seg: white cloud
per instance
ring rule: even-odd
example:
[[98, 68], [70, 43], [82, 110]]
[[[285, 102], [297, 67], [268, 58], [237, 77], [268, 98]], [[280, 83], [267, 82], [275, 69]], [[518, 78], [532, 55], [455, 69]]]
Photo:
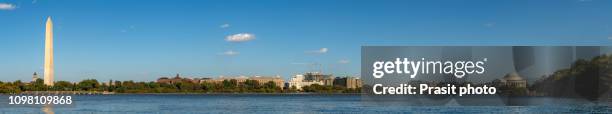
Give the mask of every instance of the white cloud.
[[127, 29], [121, 29], [120, 32], [124, 33], [134, 30], [136, 27], [134, 25], [130, 25], [130, 27], [129, 25]]
[[307, 51], [307, 53], [308, 53], [323, 54], [328, 52], [328, 48], [320, 48], [322, 49], [311, 51]]
[[228, 50], [228, 51], [221, 53], [221, 55], [225, 55], [230, 56], [238, 55], [240, 53], [232, 50]]
[[238, 34], [230, 35], [226, 37], [226, 41], [231, 42], [244, 42], [248, 41], [253, 40], [255, 39], [255, 35], [250, 33], [240, 33]]
[[230, 27], [230, 24], [224, 24], [219, 27], [221, 28], [226, 28]]
[[322, 48], [317, 52], [322, 53], [327, 53], [328, 52], [328, 48]]
[[12, 10], [16, 9], [16, 6], [12, 4], [8, 3], [0, 3], [0, 10]]
[[493, 27], [497, 24], [495, 23], [491, 23], [493, 22], [489, 23], [485, 23], [484, 26], [487, 27]]
[[337, 62], [341, 64], [346, 64], [350, 63], [350, 60], [344, 59], [340, 60]]

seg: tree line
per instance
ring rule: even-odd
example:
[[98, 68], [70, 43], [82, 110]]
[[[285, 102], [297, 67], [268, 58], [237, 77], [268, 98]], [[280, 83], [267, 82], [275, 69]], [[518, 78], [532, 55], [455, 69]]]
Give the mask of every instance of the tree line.
[[209, 83], [205, 82], [201, 83], [196, 83], [187, 81], [182, 82], [170, 83], [146, 82], [124, 81], [108, 81], [113, 84], [102, 83], [95, 79], [86, 79], [79, 82], [72, 83], [67, 81], [58, 81], [54, 83], [54, 86], [49, 86], [45, 85], [42, 79], [37, 79], [37, 80], [29, 83], [25, 83], [19, 80], [12, 82], [4, 82], [0, 81], [0, 93], [7, 94], [16, 94], [27, 91], [88, 91], [105, 92], [126, 93], [294, 93], [301, 92], [324, 93], [357, 93], [361, 92], [361, 88], [353, 89], [336, 86], [329, 86], [317, 85], [305, 86], [299, 91], [294, 87], [281, 88], [271, 81], [262, 84], [255, 80], [248, 80], [239, 83], [236, 79], [226, 80], [219, 83]]
[[533, 90], [544, 96], [563, 97], [575, 97], [584, 98], [590, 100], [596, 100], [599, 98], [608, 94], [612, 91], [612, 55], [601, 55], [588, 60], [581, 59], [576, 61], [572, 64], [570, 68], [564, 69], [559, 70], [550, 75], [545, 76], [541, 79], [536, 81], [530, 88], [530, 90]]

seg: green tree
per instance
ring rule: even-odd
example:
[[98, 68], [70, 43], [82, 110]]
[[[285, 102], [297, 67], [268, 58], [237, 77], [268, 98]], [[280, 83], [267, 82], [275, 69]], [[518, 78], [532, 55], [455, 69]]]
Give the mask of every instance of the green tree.
[[53, 87], [53, 90], [64, 91], [69, 91], [73, 90], [73, 86], [72, 86], [73, 84], [67, 81], [59, 81], [55, 82], [55, 83]]
[[260, 86], [258, 81], [256, 80], [246, 80], [244, 83], [245, 88], [248, 88], [246, 89], [251, 90], [259, 88], [259, 86]]
[[79, 89], [86, 91], [91, 91], [96, 89], [97, 87], [98, 89], [99, 84], [97, 80], [93, 79], [88, 79], [84, 80], [80, 82], [79, 83], [78, 85]]

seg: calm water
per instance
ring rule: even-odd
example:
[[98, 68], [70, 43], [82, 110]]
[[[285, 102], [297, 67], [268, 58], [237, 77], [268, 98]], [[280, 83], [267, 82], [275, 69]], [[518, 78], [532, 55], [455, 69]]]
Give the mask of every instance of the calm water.
[[493, 113], [497, 112], [502, 113], [540, 112], [557, 113], [594, 112], [607, 113], [611, 113], [612, 109], [608, 106], [583, 106], [579, 105], [575, 106], [416, 106], [394, 105], [385, 105], [363, 102], [361, 95], [309, 95], [305, 94], [279, 95], [191, 95], [171, 94], [155, 95], [83, 95], [73, 96], [75, 104], [67, 106], [15, 106], [8, 105], [7, 96], [2, 96], [3, 100], [0, 108], [0, 112], [7, 113], [56, 113], [60, 114], [69, 113], [174, 113], [172, 114], [181, 113], [342, 113], [389, 113], [421, 112], [436, 113], [451, 113], [455, 112], [470, 113], [480, 112]]

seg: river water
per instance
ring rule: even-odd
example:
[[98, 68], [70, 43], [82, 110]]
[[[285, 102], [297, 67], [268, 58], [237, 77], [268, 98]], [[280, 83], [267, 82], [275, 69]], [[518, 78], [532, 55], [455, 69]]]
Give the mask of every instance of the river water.
[[553, 105], [549, 106], [545, 105], [533, 106], [423, 106], [393, 105], [382, 103], [373, 103], [365, 101], [360, 95], [331, 95], [309, 94], [217, 94], [209, 95], [193, 94], [117, 94], [113, 95], [72, 95], [74, 104], [70, 105], [8, 105], [7, 95], [0, 95], [3, 100], [0, 100], [0, 112], [5, 113], [56, 113], [60, 114], [69, 113], [170, 113], [174, 114], [185, 113], [412, 113], [454, 113], [458, 112], [463, 113], [530, 113], [612, 113], [612, 108], [608, 105]]

